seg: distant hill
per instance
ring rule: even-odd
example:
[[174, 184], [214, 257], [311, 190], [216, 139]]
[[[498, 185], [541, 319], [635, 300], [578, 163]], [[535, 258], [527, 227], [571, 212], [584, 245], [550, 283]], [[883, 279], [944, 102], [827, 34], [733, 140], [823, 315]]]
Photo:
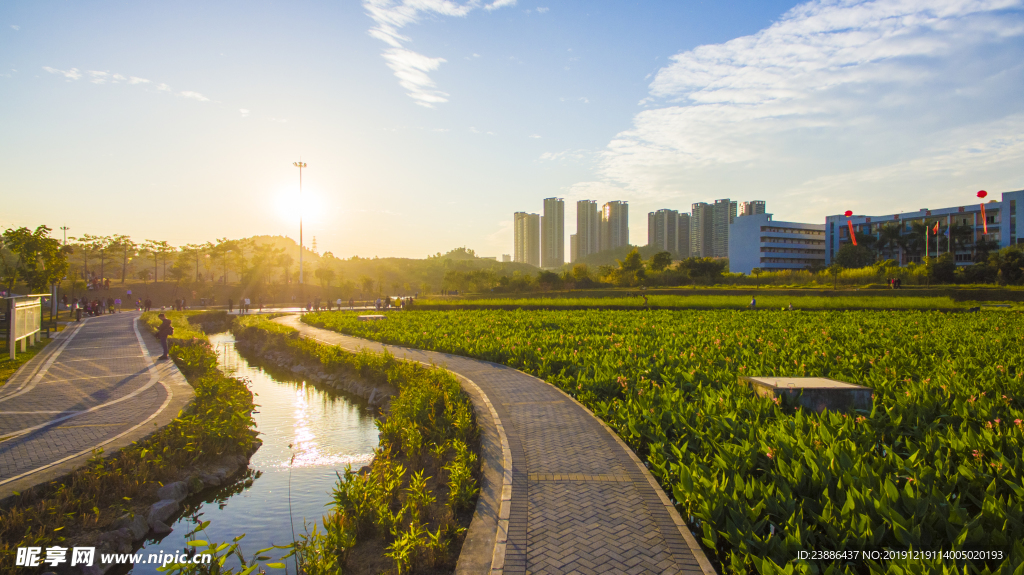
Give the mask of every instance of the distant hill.
[[[350, 290], [382, 292], [395, 295], [434, 292], [442, 288], [445, 274], [451, 271], [467, 272], [488, 271], [497, 276], [510, 276], [514, 274], [534, 275], [538, 268], [525, 263], [503, 262], [476, 257], [474, 250], [464, 247], [456, 248], [444, 254], [427, 255], [427, 259], [362, 257], [338, 258], [329, 252], [317, 254], [304, 245], [303, 254], [305, 283], [318, 285], [326, 284], [326, 279], [316, 275], [317, 269], [329, 269], [335, 273], [330, 280], [331, 286], [344, 287]], [[291, 258], [290, 276], [297, 279], [299, 246], [293, 239], [282, 236], [255, 236], [244, 240], [259, 246], [271, 246]], [[252, 250], [247, 250], [246, 256], [251, 258]], [[372, 283], [374, 287], [370, 290], [363, 290]]]

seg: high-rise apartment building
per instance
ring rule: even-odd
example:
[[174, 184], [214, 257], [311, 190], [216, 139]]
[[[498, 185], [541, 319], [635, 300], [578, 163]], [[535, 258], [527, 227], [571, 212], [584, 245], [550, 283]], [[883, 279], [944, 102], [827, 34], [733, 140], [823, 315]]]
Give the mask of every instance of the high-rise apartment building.
[[540, 215], [521, 212], [515, 212], [514, 217], [514, 261], [528, 264], [540, 267]]
[[500, 260], [504, 263], [508, 263], [512, 261], [512, 257], [511, 254], [502, 254], [502, 259]]
[[737, 214], [737, 202], [726, 199], [715, 200], [713, 207], [713, 215], [712, 244], [711, 257], [728, 257], [729, 249], [729, 227], [735, 219]]
[[562, 266], [565, 262], [564, 237], [564, 200], [560, 198], [545, 198], [543, 202], [543, 215], [541, 219], [541, 268], [553, 268]]
[[577, 247], [573, 261], [578, 261], [589, 255], [600, 251], [600, 212], [596, 201], [588, 200], [577, 201], [576, 243]]
[[678, 241], [677, 246], [677, 250], [678, 257], [683, 258], [691, 257], [691, 246], [690, 248], [691, 238], [690, 232], [691, 226], [691, 215], [688, 213], [679, 213], [677, 227], [677, 235]]
[[606, 203], [602, 206], [600, 226], [600, 251], [612, 249], [629, 244], [628, 213], [628, 203], [624, 201], [614, 201]]
[[678, 254], [678, 230], [679, 214], [677, 210], [664, 209], [648, 213], [648, 246], [655, 247], [661, 251], [668, 251], [674, 255]]
[[576, 263], [580, 258], [578, 251], [578, 234], [570, 234], [570, 263]]
[[738, 216], [763, 214], [766, 213], [766, 206], [764, 201], [758, 200], [742, 202], [739, 207]]
[[690, 226], [690, 251], [692, 257], [713, 257], [713, 206], [704, 202], [692, 203], [692, 208]]

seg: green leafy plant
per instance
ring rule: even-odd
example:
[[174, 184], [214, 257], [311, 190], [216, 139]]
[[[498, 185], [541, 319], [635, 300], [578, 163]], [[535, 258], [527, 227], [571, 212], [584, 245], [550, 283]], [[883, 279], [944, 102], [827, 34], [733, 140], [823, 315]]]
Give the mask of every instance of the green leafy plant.
[[[607, 423], [648, 463], [651, 471], [723, 570], [727, 573], [809, 571], [811, 564], [796, 560], [798, 550], [951, 549], [984, 546], [1004, 548], [1005, 559], [959, 562], [959, 572], [1010, 574], [1024, 562], [1024, 323], [1019, 313], [946, 314], [935, 312], [829, 312], [817, 313], [709, 311], [420, 311], [389, 313], [383, 322], [360, 322], [352, 312], [305, 314], [306, 323], [374, 340], [469, 356], [512, 366], [542, 378], [573, 395]], [[759, 397], [736, 381], [740, 375], [828, 377], [873, 389], [873, 409], [866, 411], [813, 413], [784, 401]], [[813, 568], [855, 574], [860, 567], [828, 560]], [[860, 565], [878, 574], [910, 563], [871, 561]], [[956, 569], [953, 562], [941, 562], [944, 569]]]

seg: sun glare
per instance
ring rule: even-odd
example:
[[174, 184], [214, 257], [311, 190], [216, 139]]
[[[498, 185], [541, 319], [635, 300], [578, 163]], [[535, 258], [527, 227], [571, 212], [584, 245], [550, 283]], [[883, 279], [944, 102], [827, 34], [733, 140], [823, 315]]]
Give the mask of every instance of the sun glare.
[[300, 215], [304, 223], [323, 223], [326, 219], [325, 215], [330, 211], [330, 201], [317, 191], [304, 187], [301, 198], [296, 190], [288, 190], [278, 192], [271, 203], [271, 207], [278, 218], [285, 222], [298, 224]]

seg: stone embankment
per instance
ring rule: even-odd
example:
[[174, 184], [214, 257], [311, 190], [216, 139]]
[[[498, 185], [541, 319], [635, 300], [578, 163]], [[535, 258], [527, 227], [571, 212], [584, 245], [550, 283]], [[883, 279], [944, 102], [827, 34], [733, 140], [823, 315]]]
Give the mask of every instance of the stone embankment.
[[[109, 531], [85, 534], [72, 538], [70, 545], [96, 547], [96, 557], [106, 554], [119, 553], [132, 553], [149, 535], [160, 536], [172, 531], [171, 525], [182, 508], [182, 503], [188, 498], [230, 484], [247, 470], [249, 459], [262, 443], [259, 439], [255, 439], [250, 454], [225, 455], [213, 461], [182, 472], [180, 480], [163, 485], [154, 493], [157, 501], [139, 511], [124, 514], [113, 522]], [[80, 570], [83, 575], [101, 575], [115, 565], [101, 565], [98, 563]]]

